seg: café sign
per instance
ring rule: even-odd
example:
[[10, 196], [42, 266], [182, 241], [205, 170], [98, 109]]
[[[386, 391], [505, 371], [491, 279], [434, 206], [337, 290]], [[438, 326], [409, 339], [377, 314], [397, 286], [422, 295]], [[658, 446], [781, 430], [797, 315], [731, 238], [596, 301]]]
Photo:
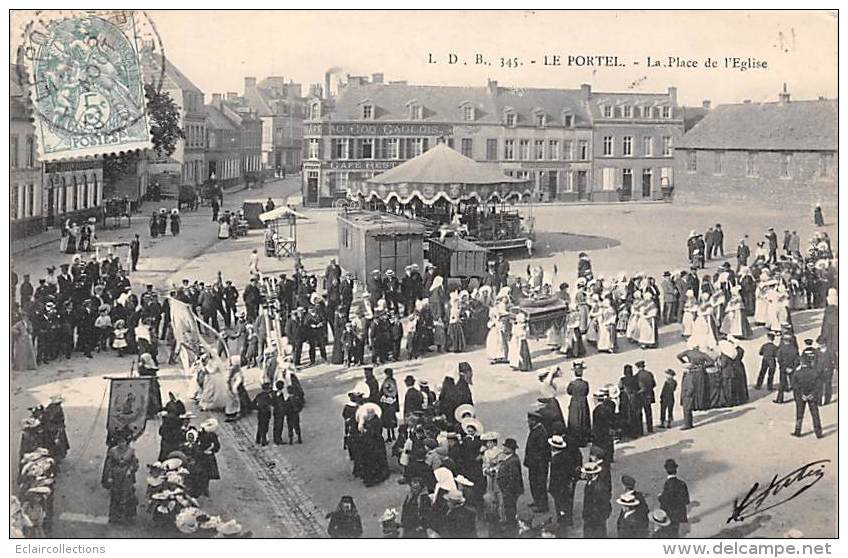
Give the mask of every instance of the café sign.
[[352, 123], [336, 123], [304, 124], [304, 135], [359, 136], [388, 137], [400, 137], [404, 136], [421, 137], [453, 136], [453, 126], [448, 124], [410, 123], [371, 123], [356, 122]]

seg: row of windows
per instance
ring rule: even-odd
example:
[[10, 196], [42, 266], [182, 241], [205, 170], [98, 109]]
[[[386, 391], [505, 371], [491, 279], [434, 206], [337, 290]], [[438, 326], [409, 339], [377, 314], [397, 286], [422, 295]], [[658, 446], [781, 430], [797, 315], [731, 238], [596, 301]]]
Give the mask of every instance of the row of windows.
[[[415, 137], [417, 138], [335, 138], [331, 140], [331, 158], [339, 160], [383, 159], [406, 160], [420, 155], [429, 149], [430, 138]], [[321, 139], [313, 138], [309, 140], [307, 156], [312, 159], [321, 158]]]
[[186, 124], [184, 129], [185, 135], [185, 147], [192, 148], [201, 148], [205, 147], [206, 141], [206, 131], [205, 126], [198, 124]]
[[[561, 142], [557, 140], [532, 140], [522, 139], [518, 140], [516, 150], [516, 140], [508, 139], [504, 141], [503, 160], [517, 160], [589, 160], [589, 143], [585, 140], [581, 140], [576, 143], [577, 149], [576, 155], [574, 151], [575, 142], [568, 140]], [[487, 144], [487, 160], [497, 160], [497, 139], [488, 139]]]
[[[601, 169], [601, 186], [604, 191], [613, 191], [621, 188], [631, 193], [635, 185], [634, 181], [634, 173], [632, 168], [624, 168], [620, 169], [609, 167]], [[641, 185], [643, 196], [649, 196], [655, 184], [655, 169], [647, 168], [643, 168], [641, 174]], [[673, 179], [673, 169], [669, 167], [658, 168], [659, 172], [660, 187], [668, 187], [672, 185]]]
[[10, 219], [15, 220], [23, 218], [35, 216], [35, 184], [19, 185], [15, 184], [10, 186]]
[[24, 158], [22, 162], [21, 157], [19, 139], [18, 135], [14, 134], [10, 134], [10, 168], [14, 169], [23, 167], [28, 168], [32, 168], [36, 166], [36, 148], [34, 136], [30, 135], [26, 137], [24, 151]]
[[[634, 136], [623, 136], [621, 139], [620, 156], [629, 157], [635, 156], [634, 141]], [[650, 157], [655, 156], [654, 137], [650, 136], [643, 136], [641, 139], [641, 156], [646, 157]], [[617, 156], [614, 136], [604, 136], [602, 140], [602, 153], [604, 157]], [[671, 136], [663, 136], [661, 139], [661, 156], [667, 157], [672, 155], [673, 145]]]
[[[750, 151], [745, 153], [745, 172], [748, 177], [759, 177], [759, 154], [755, 151]], [[779, 176], [783, 178], [792, 178], [792, 164], [793, 154], [788, 152], [780, 154], [779, 167]], [[712, 171], [714, 175], [721, 175], [725, 173], [725, 152], [721, 151], [713, 151], [713, 164]], [[821, 154], [819, 158], [818, 173], [819, 177], [828, 177], [832, 163], [833, 154]], [[686, 156], [686, 172], [696, 172], [698, 169], [698, 151], [694, 150], [688, 150]]]
[[621, 118], [630, 119], [634, 118], [651, 119], [670, 119], [672, 116], [672, 110], [671, 106], [658, 106], [654, 107], [642, 106], [622, 105], [615, 107], [611, 105], [605, 104], [600, 106], [601, 113], [604, 118]]

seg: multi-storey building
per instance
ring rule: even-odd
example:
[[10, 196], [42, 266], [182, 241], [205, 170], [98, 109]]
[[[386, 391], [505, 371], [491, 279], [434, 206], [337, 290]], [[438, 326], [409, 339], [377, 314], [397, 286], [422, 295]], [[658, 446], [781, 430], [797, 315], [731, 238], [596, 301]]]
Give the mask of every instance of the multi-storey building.
[[593, 125], [593, 169], [594, 181], [591, 198], [598, 201], [625, 201], [637, 199], [661, 199], [664, 193], [669, 193], [674, 186], [674, 147], [682, 135], [684, 128], [683, 108], [677, 105], [677, 89], [669, 86], [667, 94], [587, 92], [586, 97]]
[[836, 202], [838, 178], [838, 133], [837, 129], [838, 101], [830, 99], [792, 101], [785, 87], [777, 102], [754, 103], [747, 101], [737, 104], [720, 105], [709, 111], [703, 119], [682, 137], [679, 148], [675, 152], [677, 172], [676, 198], [693, 202], [736, 202], [785, 208], [794, 205], [808, 208], [815, 203]]
[[28, 101], [28, 93], [19, 81], [18, 67], [12, 63], [10, 70], [10, 172], [9, 180], [11, 236], [14, 239], [44, 231], [44, 209], [46, 204], [51, 213], [55, 212], [54, 207], [43, 199], [42, 176], [42, 167], [37, 157], [36, 131], [32, 121]]
[[227, 100], [220, 94], [212, 94], [212, 102], [205, 106], [207, 127], [206, 155], [207, 161], [205, 176], [209, 179], [217, 180], [222, 186], [227, 187], [243, 181], [248, 173], [258, 173], [261, 169], [261, 146], [262, 122], [235, 93], [227, 93]]
[[[441, 139], [456, 150], [481, 163], [491, 164], [509, 175], [529, 179], [529, 194], [537, 202], [642, 198], [642, 189], [633, 195], [632, 172], [648, 181], [645, 191], [649, 197], [661, 197], [660, 184], [672, 184], [672, 143], [682, 132], [682, 123], [673, 88], [666, 94], [631, 94], [593, 93], [589, 84], [576, 89], [505, 88], [490, 80], [486, 87], [415, 86], [400, 82], [384, 82], [380, 73], [370, 79], [351, 75], [336, 96], [312, 96], [307, 102], [307, 118], [304, 130], [303, 198], [307, 205], [325, 205], [350, 192], [357, 192], [367, 179], [427, 150]], [[600, 165], [597, 153], [604, 147], [595, 120], [600, 122], [605, 135], [613, 134], [612, 143], [628, 141], [629, 153], [620, 162], [611, 154]], [[649, 107], [652, 111], [637, 119], [631, 111], [619, 118], [604, 111], [605, 106]], [[629, 183], [630, 196], [618, 194]], [[618, 171], [612, 174], [606, 168], [611, 166]]]
[[261, 140], [263, 168], [271, 170], [276, 174], [283, 172], [297, 172], [300, 168], [303, 137], [303, 122], [305, 114], [305, 102], [303, 97], [301, 84], [290, 81], [286, 82], [283, 77], [271, 76], [258, 83], [255, 77], [244, 77], [244, 98], [250, 107], [262, 121], [262, 136]]
[[[163, 185], [174, 181], [160, 175], [167, 173], [179, 173], [178, 180], [179, 184], [200, 185], [204, 179], [206, 135], [206, 112], [204, 106], [204, 93], [168, 59], [148, 54], [144, 57], [145, 74], [149, 76], [162, 76], [162, 91], [167, 92], [180, 109], [180, 126], [183, 130], [185, 137], [177, 142], [176, 151], [169, 157], [157, 158], [154, 153], [149, 154], [153, 157], [150, 167], [151, 180], [161, 181]], [[164, 71], [161, 69], [164, 59]], [[176, 192], [165, 192], [172, 194]]]

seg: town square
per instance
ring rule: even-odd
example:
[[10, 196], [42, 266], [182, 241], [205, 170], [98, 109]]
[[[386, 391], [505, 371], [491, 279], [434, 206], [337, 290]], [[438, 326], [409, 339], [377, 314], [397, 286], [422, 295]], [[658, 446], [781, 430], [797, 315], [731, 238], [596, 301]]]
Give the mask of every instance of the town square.
[[[494, 70], [475, 82], [400, 74], [364, 58], [353, 71], [322, 51], [308, 73], [291, 78], [283, 59], [225, 80], [195, 70], [189, 45], [176, 34], [193, 20], [219, 26], [222, 12], [92, 11], [40, 17], [21, 9], [11, 19], [22, 27], [23, 43], [10, 45], [10, 522], [14, 538], [832, 538], [838, 536], [838, 157], [835, 59], [814, 82], [792, 61], [714, 77], [743, 81], [757, 70], [774, 74], [734, 90], [686, 90], [684, 74], [665, 74], [638, 86], [632, 77], [587, 73], [543, 83]], [[232, 12], [239, 25], [290, 16], [321, 28], [316, 13]], [[816, 12], [803, 12], [798, 31], [836, 30]], [[494, 26], [501, 12], [469, 13]], [[835, 46], [822, 37], [811, 51], [827, 52]], [[374, 14], [399, 26], [402, 13]], [[449, 21], [452, 12], [431, 12], [427, 17]]]

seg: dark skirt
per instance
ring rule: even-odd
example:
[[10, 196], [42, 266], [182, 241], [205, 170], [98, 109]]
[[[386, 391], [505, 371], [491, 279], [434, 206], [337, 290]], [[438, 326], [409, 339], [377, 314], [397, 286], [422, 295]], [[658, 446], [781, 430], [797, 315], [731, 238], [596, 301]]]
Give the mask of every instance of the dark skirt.
[[447, 330], [447, 350], [453, 352], [464, 352], [466, 348], [466, 341], [463, 329], [461, 323], [449, 323]]
[[704, 368], [693, 368], [694, 400], [694, 410], [706, 410], [711, 408], [710, 401], [709, 378]]

